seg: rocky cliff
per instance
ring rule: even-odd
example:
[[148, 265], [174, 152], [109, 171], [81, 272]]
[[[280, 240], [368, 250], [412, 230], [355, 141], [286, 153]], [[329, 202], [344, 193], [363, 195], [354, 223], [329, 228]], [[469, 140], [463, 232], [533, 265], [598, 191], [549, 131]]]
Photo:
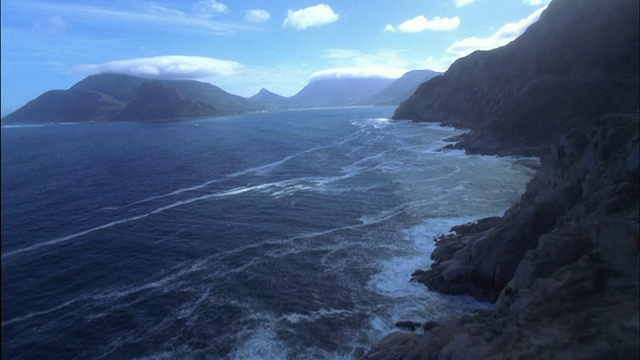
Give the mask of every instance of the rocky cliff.
[[[638, 1], [616, 0], [554, 0], [536, 23], [518, 39], [501, 49], [476, 53], [457, 62], [447, 73], [424, 84], [396, 111], [396, 117], [440, 121], [472, 130], [458, 145], [475, 152], [506, 154], [535, 154], [540, 156], [541, 166], [521, 197], [502, 217], [489, 218], [451, 228], [453, 233], [437, 237], [431, 269], [415, 271], [411, 279], [425, 284], [432, 290], [450, 294], [470, 294], [480, 300], [496, 302], [495, 310], [455, 319], [440, 319], [426, 322], [419, 333], [398, 331], [384, 338], [369, 351], [365, 359], [640, 359], [640, 281], [640, 238], [638, 221], [640, 214], [640, 121], [638, 111]], [[547, 53], [547, 61], [534, 53], [542, 49], [555, 50]], [[537, 94], [530, 100], [526, 95]]]
[[[436, 261], [430, 270], [415, 273], [415, 279], [438, 291], [456, 294], [468, 293], [481, 300], [496, 301], [500, 293], [512, 279], [517, 280], [513, 289], [529, 286], [536, 278], [549, 275], [554, 269], [575, 261], [593, 248], [592, 234], [610, 222], [633, 235], [626, 244], [631, 252], [608, 256], [614, 269], [618, 260], [627, 265], [634, 264], [637, 275], [637, 232], [639, 186], [638, 169], [638, 113], [631, 115], [608, 115], [581, 130], [577, 130], [563, 136], [558, 145], [546, 151], [541, 158], [542, 167], [530, 182], [520, 200], [500, 218], [487, 219], [474, 226], [462, 226], [453, 229], [456, 234], [438, 238], [438, 245], [432, 256]], [[543, 255], [536, 268], [523, 265], [527, 251], [546, 243], [553, 244]], [[635, 274], [628, 269], [615, 268], [629, 275]], [[563, 242], [562, 248], [551, 248]]]
[[454, 294], [470, 293], [478, 299], [496, 301], [496, 310], [459, 319], [443, 319], [425, 324], [423, 334], [395, 333], [384, 339], [369, 352], [365, 359], [478, 359], [495, 358], [637, 359], [640, 353], [639, 282], [639, 231], [640, 161], [639, 144], [640, 120], [637, 113], [630, 115], [609, 115], [562, 137], [559, 144], [545, 152], [541, 159], [542, 166], [519, 201], [500, 218], [490, 218], [452, 228], [454, 234], [437, 238], [437, 247], [432, 256], [435, 261], [431, 269], [414, 273], [413, 279], [424, 283], [434, 290]]
[[545, 10], [538, 21], [530, 26], [525, 33], [506, 46], [488, 51], [478, 51], [457, 61], [441, 76], [435, 77], [423, 85], [397, 109], [394, 118], [438, 122], [472, 130], [459, 146], [473, 152], [483, 153], [537, 155], [541, 146], [554, 144], [562, 134], [601, 114], [615, 112], [632, 112], [638, 110], [639, 26], [637, 0], [555, 0]]

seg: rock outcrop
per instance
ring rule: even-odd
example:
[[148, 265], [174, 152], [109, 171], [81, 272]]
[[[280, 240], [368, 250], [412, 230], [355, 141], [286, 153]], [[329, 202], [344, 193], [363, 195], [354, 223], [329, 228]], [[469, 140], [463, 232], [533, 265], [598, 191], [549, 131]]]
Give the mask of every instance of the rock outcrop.
[[[633, 233], [633, 225], [637, 227], [639, 187], [637, 155], [638, 147], [638, 114], [632, 115], [608, 115], [581, 131], [573, 132], [562, 137], [559, 145], [547, 151], [541, 159], [541, 168], [528, 185], [519, 202], [507, 211], [502, 218], [489, 220], [490, 227], [482, 226], [440, 238], [432, 255], [435, 261], [431, 269], [416, 273], [415, 279], [438, 291], [455, 294], [468, 293], [481, 300], [496, 301], [500, 293], [511, 280], [516, 279], [516, 288], [527, 286], [537, 278], [547, 276], [555, 269], [575, 261], [596, 247], [595, 233], [607, 232], [610, 227], [629, 228], [621, 231]], [[632, 258], [622, 263], [637, 261], [637, 243], [635, 255], [632, 247], [619, 254], [607, 256], [612, 261], [631, 254]], [[537, 247], [537, 263], [525, 256], [528, 251]], [[617, 271], [633, 274], [628, 269], [618, 268]], [[627, 245], [634, 245], [632, 236]], [[553, 244], [550, 249], [545, 248], [549, 244]]]

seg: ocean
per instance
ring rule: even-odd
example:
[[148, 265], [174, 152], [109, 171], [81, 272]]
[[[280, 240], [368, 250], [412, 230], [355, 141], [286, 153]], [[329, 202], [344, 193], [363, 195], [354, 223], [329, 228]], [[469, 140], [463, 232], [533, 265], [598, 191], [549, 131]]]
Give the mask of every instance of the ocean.
[[492, 307], [468, 297], [441, 295], [409, 280], [413, 270], [429, 268], [434, 236], [448, 232], [452, 226], [488, 216], [500, 215], [517, 200], [534, 172], [519, 159], [464, 154], [461, 150], [442, 150], [445, 140], [461, 131], [432, 124], [390, 120], [394, 107], [354, 107], [286, 111], [180, 121], [91, 123], [3, 126], [1, 135], [2, 359], [351, 359], [363, 355], [373, 342], [392, 332], [398, 320], [424, 321]]

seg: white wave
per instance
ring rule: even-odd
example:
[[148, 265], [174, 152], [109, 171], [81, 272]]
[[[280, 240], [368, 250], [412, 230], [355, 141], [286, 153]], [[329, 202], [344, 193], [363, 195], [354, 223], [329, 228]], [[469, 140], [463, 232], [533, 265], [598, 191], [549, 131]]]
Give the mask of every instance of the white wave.
[[256, 329], [246, 329], [240, 333], [238, 337], [243, 339], [242, 343], [235, 348], [233, 350], [229, 357], [233, 359], [289, 359], [288, 345], [282, 341], [277, 339], [276, 323], [272, 321], [264, 323]]
[[222, 181], [222, 179], [213, 179], [200, 184], [189, 187], [179, 189], [169, 193], [150, 197], [119, 207], [114, 206], [110, 206], [103, 209], [115, 210], [132, 206], [148, 202], [181, 194], [187, 192], [198, 190], [205, 188], [212, 184], [217, 183]]
[[2, 327], [8, 326], [15, 323], [20, 322], [39, 316], [46, 315], [53, 312], [63, 309], [76, 303], [87, 298], [87, 296], [82, 296], [77, 298], [72, 299], [52, 308], [44, 310], [27, 313], [27, 314], [10, 319], [1, 323]]
[[303, 151], [287, 156], [280, 160], [260, 166], [247, 169], [236, 172], [226, 176], [232, 178], [248, 174], [255, 174], [263, 176], [268, 174], [276, 168], [290, 160], [312, 152], [327, 148], [334, 146], [335, 145], [330, 144], [328, 145], [318, 146], [313, 148], [307, 149]]
[[199, 196], [178, 201], [155, 209], [155, 210], [142, 214], [119, 220], [114, 221], [89, 229], [62, 237], [38, 243], [22, 248], [7, 252], [2, 254], [1, 259], [5, 260], [22, 253], [29, 252], [42, 248], [65, 243], [79, 237], [101, 230], [107, 229], [114, 226], [138, 220], [172, 209], [182, 206], [209, 199], [222, 197], [242, 194], [248, 192], [262, 190], [270, 188], [282, 186], [290, 181], [271, 183], [250, 186], [240, 187], [216, 193]]
[[19, 128], [28, 128], [45, 127], [53, 125], [51, 124], [24, 124], [22, 125], [2, 125], [1, 127], [2, 129]]
[[41, 248], [59, 244], [67, 242], [81, 236], [89, 234], [99, 230], [107, 229], [113, 226], [144, 218], [156, 212], [152, 212], [120, 220], [115, 221], [99, 226], [86, 230], [62, 237], [38, 243], [22, 248], [7, 252], [2, 254], [1, 259], [4, 260], [19, 254], [36, 250]]
[[[292, 358], [301, 359], [353, 359], [352, 354], [341, 354], [324, 350], [317, 347], [308, 347], [304, 348], [303, 353], [298, 353], [292, 354], [292, 350], [286, 342], [278, 338], [278, 330], [289, 325], [304, 321], [315, 321], [327, 316], [344, 316], [361, 310], [355, 310], [351, 311], [336, 309], [322, 309], [306, 314], [301, 314], [293, 313], [280, 316], [276, 316], [267, 312], [262, 312], [259, 314], [255, 312], [248, 317], [261, 323], [256, 327], [250, 328], [246, 328], [237, 336], [242, 341], [235, 347], [227, 358], [232, 359], [288, 359]], [[351, 343], [347, 343], [355, 348], [359, 344]], [[299, 349], [293, 349], [293, 351], [299, 351]]]
[[282, 316], [281, 318], [291, 323], [298, 323], [302, 321], [309, 322], [314, 322], [322, 318], [327, 317], [338, 315], [348, 315], [353, 313], [353, 311], [346, 310], [340, 309], [320, 309], [315, 311], [309, 312], [308, 314], [292, 313]]
[[163, 351], [164, 352], [160, 352], [149, 355], [134, 358], [134, 360], [162, 360], [166, 359], [168, 360], [175, 359], [177, 355], [173, 352]]
[[342, 171], [347, 173], [354, 172], [358, 172], [368, 167], [366, 166], [361, 166], [362, 164], [366, 164], [379, 159], [386, 155], [390, 150], [386, 150], [376, 154], [362, 158], [351, 164], [342, 167]]
[[[21, 322], [36, 317], [46, 315], [85, 301], [97, 304], [103, 304], [107, 301], [114, 301], [144, 291], [152, 289], [160, 289], [164, 292], [168, 292], [177, 287], [176, 280], [186, 277], [197, 271], [202, 270], [209, 259], [207, 258], [192, 263], [188, 263], [182, 270], [176, 272], [170, 271], [168, 276], [155, 280], [133, 286], [129, 286], [119, 289], [107, 289], [98, 293], [81, 295], [49, 309], [33, 312], [2, 322], [2, 326], [7, 326], [17, 322]], [[93, 314], [94, 318], [104, 314]], [[177, 266], [172, 269], [177, 269]], [[173, 283], [173, 286], [168, 286]]]
[[56, 123], [50, 122], [52, 123], [30, 124], [18, 124], [6, 125], [2, 125], [1, 128], [34, 128], [43, 127], [71, 125], [76, 125], [83, 124], [83, 122], [64, 122]]
[[[427, 291], [424, 285], [409, 281], [412, 273], [417, 269], [427, 269], [432, 263], [430, 256], [435, 247], [434, 236], [449, 233], [451, 226], [475, 220], [482, 215], [429, 219], [420, 224], [405, 231], [402, 237], [404, 241], [396, 246], [409, 251], [406, 255], [380, 261], [381, 270], [371, 278], [367, 286], [370, 290], [396, 300], [395, 306], [390, 307], [389, 313], [383, 318], [378, 317], [373, 320], [372, 326], [380, 330], [384, 327], [393, 326], [394, 322], [400, 320], [421, 320], [437, 317], [433, 312], [437, 309], [440, 313], [446, 311], [451, 312], [452, 307], [451, 302], [458, 298], [448, 297], [440, 294]], [[467, 301], [467, 306], [459, 310], [464, 311], [469, 311], [474, 308], [487, 306], [475, 301], [471, 302]]]
[[115, 210], [129, 207], [140, 204], [181, 194], [188, 192], [204, 189], [210, 185], [221, 182], [225, 180], [232, 179], [245, 175], [254, 174], [261, 176], [267, 175], [281, 165], [292, 159], [314, 151], [315, 151], [330, 147], [333, 145], [325, 145], [312, 148], [287, 156], [284, 158], [274, 162], [238, 171], [227, 175], [223, 178], [212, 179], [203, 183], [183, 188], [168, 193], [150, 197], [121, 206], [110, 206], [100, 209], [109, 210]]
[[185, 319], [189, 318], [194, 320], [193, 316], [198, 308], [204, 303], [210, 302], [211, 296], [210, 298], [211, 289], [209, 288], [201, 291], [199, 295], [195, 301], [189, 302], [183, 305], [174, 312], [177, 319]]

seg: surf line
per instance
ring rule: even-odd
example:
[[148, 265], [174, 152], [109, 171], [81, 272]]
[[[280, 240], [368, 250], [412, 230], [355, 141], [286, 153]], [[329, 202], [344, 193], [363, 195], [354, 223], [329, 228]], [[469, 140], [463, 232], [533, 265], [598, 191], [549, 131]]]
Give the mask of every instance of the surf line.
[[263, 175], [292, 159], [314, 151], [333, 146], [333, 144], [329, 145], [325, 145], [312, 148], [287, 156], [277, 161], [255, 167], [242, 170], [229, 174], [224, 177], [207, 181], [203, 183], [173, 191], [169, 193], [154, 196], [140, 200], [121, 206], [112, 206], [101, 208], [105, 210], [116, 210], [128, 208], [132, 206], [185, 193], [205, 188], [210, 185], [239, 177], [243, 175], [253, 174]]
[[184, 205], [216, 197], [227, 195], [227, 194], [215, 193], [179, 201], [156, 209], [150, 212], [143, 214], [115, 221], [89, 229], [59, 238], [54, 239], [29, 246], [2, 254], [0, 259], [4, 260], [25, 252], [31, 252], [38, 249], [67, 242], [71, 240], [91, 233], [118, 225], [142, 219], [155, 214]]
[[118, 225], [142, 219], [152, 215], [156, 214], [181, 206], [208, 199], [243, 194], [251, 191], [262, 190], [267, 188], [281, 186], [282, 182], [269, 183], [251, 186], [239, 187], [228, 190], [177, 201], [168, 205], [160, 207], [150, 212], [115, 221], [86, 230], [58, 238], [36, 244], [2, 254], [0, 259], [4, 260], [19, 254], [36, 250], [45, 247], [67, 242], [78, 237], [82, 236]]

